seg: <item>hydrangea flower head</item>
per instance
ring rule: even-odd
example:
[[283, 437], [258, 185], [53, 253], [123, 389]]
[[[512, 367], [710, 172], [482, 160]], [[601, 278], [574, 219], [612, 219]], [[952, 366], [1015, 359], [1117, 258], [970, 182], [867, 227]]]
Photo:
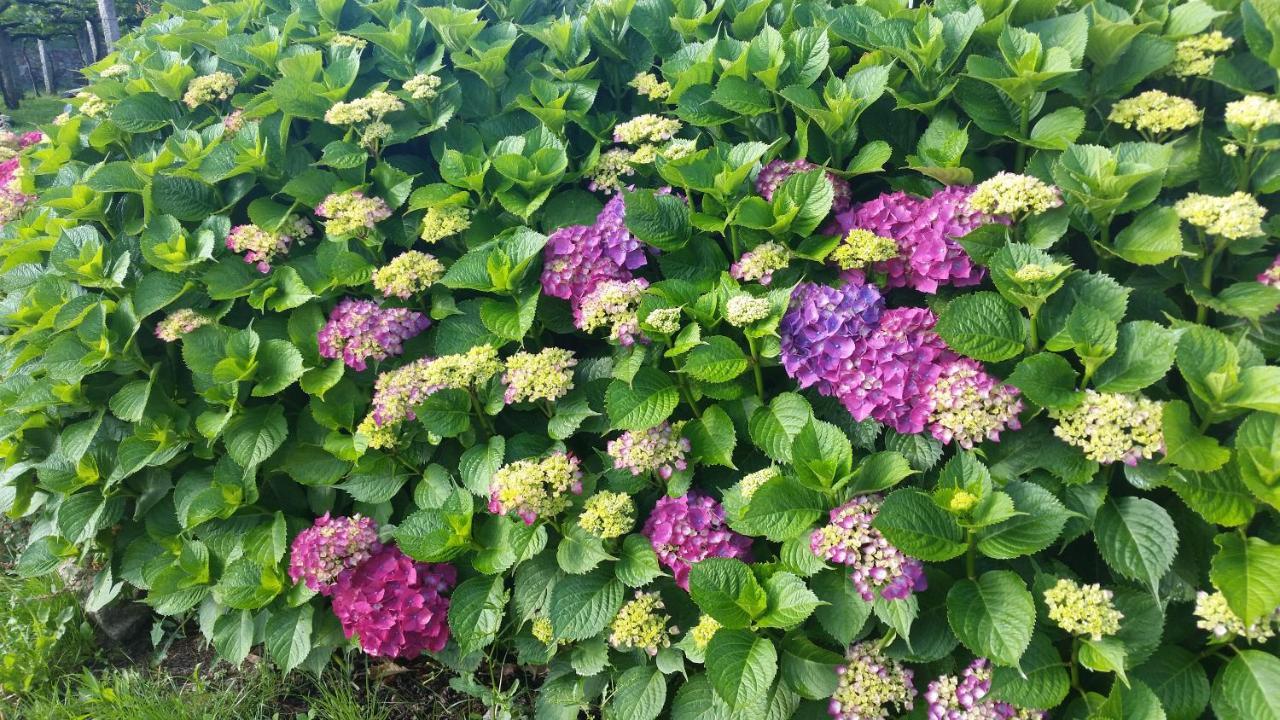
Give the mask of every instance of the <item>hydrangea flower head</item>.
[[882, 503], [881, 496], [860, 496], [830, 511], [828, 524], [814, 531], [810, 538], [811, 551], [818, 557], [830, 562], [851, 567], [853, 571], [851, 577], [860, 596], [867, 602], [873, 601], [877, 594], [887, 600], [905, 599], [914, 592], [926, 589], [927, 585], [922, 562], [908, 556], [891, 544], [873, 524]]
[[544, 250], [544, 267], [541, 280], [544, 293], [577, 304], [600, 283], [611, 280], [625, 282], [632, 279], [631, 271], [645, 265], [647, 260], [642, 243], [627, 230], [625, 224], [625, 205], [621, 195], [615, 195], [603, 208], [592, 226], [569, 226], [558, 229], [550, 235]]
[[682, 128], [682, 123], [676, 119], [653, 114], [644, 114], [614, 126], [614, 141], [631, 145], [639, 145], [647, 143], [658, 143], [672, 138]]
[[687, 438], [681, 437], [684, 421], [673, 423], [664, 423], [642, 431], [628, 431], [608, 443], [607, 452], [613, 460], [615, 469], [627, 469], [633, 476], [655, 471], [663, 480], [669, 478], [674, 472], [686, 470], [688, 466], [685, 455], [691, 450], [691, 443]]
[[79, 91], [73, 98], [79, 102], [78, 108], [81, 113], [90, 118], [97, 118], [107, 114], [110, 110], [110, 105], [100, 97], [87, 91]]
[[636, 313], [641, 297], [649, 283], [643, 278], [626, 281], [608, 280], [598, 283], [576, 306], [573, 311], [575, 326], [589, 333], [604, 327], [610, 328], [610, 337], [624, 347], [645, 339], [640, 333]]
[[1165, 452], [1162, 426], [1163, 404], [1141, 396], [1112, 393], [1101, 393], [1090, 389], [1085, 391], [1085, 398], [1079, 406], [1070, 410], [1050, 411], [1050, 417], [1058, 421], [1053, 434], [1069, 444], [1081, 448], [1088, 459], [1104, 464], [1121, 461], [1128, 465], [1136, 465], [1139, 459], [1151, 459], [1156, 452]]
[[361, 648], [368, 654], [379, 657], [414, 658], [426, 651], [439, 653], [451, 637], [447, 620], [449, 600], [446, 594], [456, 583], [456, 571], [451, 565], [416, 562], [394, 546], [384, 546], [366, 560], [348, 571], [340, 574], [332, 595], [332, 606], [347, 638], [358, 635]]
[[613, 148], [601, 154], [595, 166], [589, 173], [591, 179], [588, 186], [590, 190], [612, 194], [620, 192], [625, 185], [623, 178], [632, 174], [634, 169], [631, 163], [636, 153], [625, 148]]
[[429, 207], [423, 217], [420, 238], [428, 244], [434, 244], [440, 240], [466, 231], [471, 226], [471, 214], [467, 208], [459, 205], [440, 205]]
[[657, 655], [658, 650], [669, 646], [671, 631], [666, 627], [671, 618], [662, 611], [665, 607], [658, 593], [654, 592], [647, 593], [637, 590], [634, 599], [624, 604], [610, 625], [609, 644], [620, 651], [635, 650], [642, 650], [651, 656]]
[[155, 336], [165, 342], [174, 342], [197, 329], [212, 322], [210, 318], [192, 309], [180, 309], [171, 313], [158, 323], [155, 329]]
[[640, 94], [645, 96], [650, 100], [656, 101], [666, 99], [672, 89], [671, 85], [667, 82], [659, 80], [653, 73], [643, 72], [638, 74], [627, 84]]
[[364, 370], [370, 357], [380, 360], [403, 353], [403, 342], [423, 332], [431, 323], [424, 314], [403, 308], [383, 308], [373, 301], [346, 297], [334, 309], [318, 334], [319, 353], [323, 357], [332, 359], [341, 357], [346, 365], [358, 371]]
[[571, 453], [555, 452], [539, 460], [525, 459], [505, 465], [494, 474], [491, 480], [489, 510], [496, 514], [516, 514], [527, 524], [533, 524], [538, 517], [554, 517], [570, 505], [569, 493], [582, 494], [582, 472], [577, 458]]
[[851, 230], [842, 237], [838, 246], [833, 250], [828, 259], [842, 270], [861, 270], [874, 263], [890, 260], [898, 255], [899, 249], [896, 241], [876, 234], [868, 230], [857, 228]]
[[655, 332], [670, 335], [679, 332], [682, 309], [674, 306], [673, 308], [658, 308], [651, 311], [646, 318], [646, 322]]
[[118, 78], [127, 76], [131, 69], [129, 65], [124, 63], [115, 63], [100, 71], [99, 76], [105, 78]]
[[239, 132], [244, 126], [244, 115], [243, 110], [237, 109], [228, 114], [223, 120], [223, 127], [225, 132], [231, 134]]
[[325, 219], [325, 229], [328, 234], [334, 236], [350, 235], [372, 229], [380, 222], [392, 216], [390, 209], [382, 198], [365, 196], [359, 189], [328, 195], [316, 209], [316, 214]]
[[726, 304], [725, 320], [731, 325], [738, 327], [743, 327], [767, 318], [770, 314], [771, 306], [768, 298], [758, 298], [746, 293], [741, 293], [730, 298]]
[[702, 614], [697, 624], [689, 630], [689, 636], [696, 648], [701, 651], [705, 651], [715, 634], [722, 626], [717, 620], [709, 615]]
[[262, 273], [269, 272], [273, 260], [278, 256], [286, 254], [294, 240], [309, 237], [313, 231], [311, 224], [305, 219], [295, 215], [290, 217], [284, 228], [274, 231], [264, 229], [254, 224], [240, 225], [232, 228], [225, 240], [226, 247], [233, 252], [243, 254], [245, 262], [252, 264]]
[[381, 549], [376, 524], [370, 518], [359, 516], [333, 518], [327, 513], [314, 521], [313, 525], [299, 533], [292, 542], [289, 574], [294, 583], [302, 581], [306, 587], [323, 595], [330, 595], [340, 574], [359, 565]]
[[914, 699], [917, 693], [913, 684], [914, 672], [897, 661], [884, 656], [873, 642], [864, 642], [853, 646], [847, 652], [844, 664], [835, 668], [838, 677], [837, 686], [828, 705], [828, 713], [837, 720], [884, 720], [900, 717], [914, 708]]
[[196, 77], [191, 80], [183, 97], [184, 104], [193, 109], [210, 102], [229, 99], [235, 91], [237, 84], [236, 78], [227, 72], [217, 71], [210, 74]]
[[1019, 218], [1042, 213], [1062, 205], [1063, 201], [1060, 190], [1030, 175], [1001, 172], [978, 185], [969, 198], [970, 207], [981, 213]]
[[772, 241], [768, 241], [745, 253], [731, 265], [730, 273], [733, 278], [745, 282], [757, 281], [766, 286], [771, 283], [773, 273], [788, 268], [792, 258], [792, 252], [785, 246]]
[[[758, 173], [755, 186], [757, 193], [766, 200], [772, 201], [774, 194], [786, 179], [795, 174], [819, 169], [821, 167], [802, 159], [792, 161], [774, 160], [765, 165]], [[852, 192], [849, 182], [827, 170], [826, 177], [833, 190], [832, 212], [843, 212], [851, 206]]]
[[830, 378], [838, 375], [855, 352], [858, 344], [875, 331], [885, 309], [880, 293], [872, 286], [849, 283], [839, 289], [812, 283], [802, 283], [793, 290], [788, 309], [779, 326], [782, 364], [786, 371], [803, 388], [826, 382]]
[[579, 517], [577, 524], [589, 533], [603, 539], [610, 539], [622, 536], [631, 530], [635, 522], [635, 506], [630, 496], [624, 493], [605, 491], [596, 493], [586, 500], [583, 511]]
[[940, 375], [929, 391], [933, 406], [929, 420], [930, 433], [943, 444], [954, 441], [963, 448], [969, 449], [984, 440], [999, 441], [1000, 432], [1007, 428], [1020, 429], [1018, 415], [1022, 409], [1019, 391], [1014, 387], [1000, 383], [986, 373], [978, 362], [968, 358], [955, 358], [942, 365]]
[[403, 101], [384, 90], [375, 90], [365, 97], [335, 103], [324, 115], [325, 122], [334, 125], [353, 125], [361, 123], [382, 121], [385, 115], [405, 109]]
[[1277, 255], [1269, 267], [1261, 273], [1256, 278], [1259, 283], [1273, 287], [1280, 288], [1280, 255]]
[[550, 645], [554, 643], [555, 639], [553, 627], [551, 620], [547, 617], [543, 616], [539, 616], [532, 621], [531, 628], [531, 633], [534, 638], [545, 645]]
[[1280, 100], [1259, 95], [1248, 95], [1242, 99], [1228, 103], [1224, 111], [1224, 118], [1228, 124], [1237, 126], [1249, 133], [1255, 133], [1268, 127], [1280, 125]]
[[1105, 636], [1113, 635], [1120, 630], [1120, 621], [1125, 616], [1113, 605], [1113, 593], [1097, 584], [1080, 584], [1066, 578], [1060, 578], [1054, 586], [1043, 593], [1049, 617], [1068, 634], [1090, 637], [1094, 640], [1100, 640]]
[[737, 487], [743, 499], [749, 501], [754, 495], [757, 490], [766, 483], [771, 480], [781, 476], [781, 473], [777, 467], [772, 465], [746, 475], [738, 482]]
[[382, 267], [374, 271], [372, 279], [375, 288], [385, 296], [407, 299], [428, 289], [444, 275], [445, 269], [442, 263], [430, 254], [411, 250], [401, 254]]
[[1174, 75], [1183, 78], [1205, 76], [1212, 72], [1218, 55], [1230, 49], [1234, 42], [1233, 38], [1228, 37], [1219, 31], [1215, 30], [1210, 32], [1187, 37], [1178, 41], [1175, 47], [1175, 56], [1170, 71]]
[[1246, 626], [1243, 621], [1230, 607], [1224, 595], [1219, 590], [1212, 593], [1198, 591], [1196, 597], [1194, 613], [1197, 619], [1197, 627], [1208, 631], [1217, 639], [1230, 639], [1234, 637], [1240, 637], [1249, 641], [1264, 642], [1276, 636], [1276, 622], [1280, 620], [1280, 607], [1250, 625]]
[[1166, 133], [1180, 131], [1199, 124], [1201, 117], [1200, 109], [1189, 99], [1169, 95], [1159, 90], [1149, 90], [1131, 98], [1118, 101], [1112, 106], [1108, 120], [1128, 128], [1135, 129], [1146, 135], [1159, 136]]
[[546, 348], [537, 353], [519, 352], [507, 358], [503, 382], [508, 386], [503, 397], [506, 403], [542, 400], [554, 402], [568, 393], [573, 387], [573, 368], [578, 362], [571, 351], [558, 348]]
[[723, 507], [712, 498], [694, 490], [677, 498], [666, 496], [660, 498], [644, 524], [643, 534], [648, 538], [662, 565], [672, 572], [677, 585], [685, 590], [689, 589], [689, 572], [693, 564], [709, 557], [749, 559], [752, 539], [727, 528]]
[[1253, 196], [1245, 192], [1239, 191], [1225, 197], [1213, 196], [1192, 192], [1173, 206], [1179, 217], [1208, 234], [1231, 240], [1260, 236], [1264, 234], [1261, 222], [1267, 211]]
[[353, 48], [360, 52], [367, 47], [367, 41], [361, 38], [346, 34], [340, 33], [335, 33], [329, 40], [330, 47], [337, 48]]
[[929, 684], [924, 697], [928, 703], [927, 716], [928, 720], [1044, 720], [1048, 716], [1043, 712], [1019, 708], [1004, 702], [985, 699], [991, 690], [991, 672], [988, 659], [978, 658], [962, 671], [961, 676], [947, 675], [941, 676]]
[[420, 73], [415, 75], [404, 83], [403, 88], [415, 100], [433, 100], [437, 95], [442, 83], [441, 77], [432, 74]]

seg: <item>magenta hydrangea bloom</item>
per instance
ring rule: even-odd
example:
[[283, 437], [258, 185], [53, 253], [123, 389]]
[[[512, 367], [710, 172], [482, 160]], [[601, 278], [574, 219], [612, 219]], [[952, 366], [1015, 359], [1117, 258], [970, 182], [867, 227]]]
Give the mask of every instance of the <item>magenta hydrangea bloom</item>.
[[577, 225], [560, 228], [551, 234], [544, 249], [544, 267], [541, 280], [544, 293], [558, 298], [574, 301], [585, 296], [600, 283], [607, 280], [628, 281], [632, 278], [632, 271], [646, 264], [647, 260], [643, 244], [625, 228], [625, 208], [622, 194], [617, 194], [608, 202], [597, 216], [595, 224], [589, 226]]
[[19, 136], [18, 143], [19, 147], [24, 149], [32, 145], [37, 144], [45, 140], [44, 134], [40, 131], [29, 131]]
[[873, 601], [877, 593], [886, 600], [904, 599], [913, 593], [928, 588], [923, 565], [919, 560], [908, 556], [893, 545], [872, 525], [881, 507], [882, 498], [876, 495], [858, 497], [830, 511], [828, 524], [814, 531], [810, 538], [811, 550], [817, 556], [827, 561], [853, 568], [851, 578], [860, 596], [867, 602]]
[[[767, 200], [772, 201], [774, 193], [786, 179], [797, 173], [819, 169], [819, 166], [802, 159], [792, 161], [774, 160], [763, 167], [758, 174], [755, 185], [757, 193]], [[826, 177], [833, 190], [832, 212], [839, 213], [848, 210], [851, 204], [852, 192], [849, 183], [828, 170]]]
[[1280, 288], [1280, 255], [1278, 255], [1267, 269], [1256, 277], [1258, 282], [1268, 286]]
[[883, 300], [873, 285], [847, 284], [838, 289], [812, 283], [802, 283], [793, 291], [789, 307], [780, 324], [781, 361], [787, 373], [803, 387], [817, 386], [829, 390], [829, 380], [840, 375], [861, 342], [871, 334], [879, 324], [884, 308]]
[[1039, 720], [1048, 718], [1045, 712], [1022, 709], [1008, 703], [985, 699], [991, 690], [991, 670], [987, 658], [977, 658], [963, 670], [961, 676], [943, 675], [929, 684], [924, 696], [928, 703], [927, 716], [929, 720]]
[[897, 241], [901, 252], [897, 257], [874, 264], [873, 268], [885, 275], [887, 287], [910, 287], [925, 293], [935, 293], [940, 285], [972, 286], [982, 281], [984, 270], [974, 264], [956, 240], [981, 225], [998, 220], [971, 209], [968, 202], [973, 187], [953, 186], [944, 189], [925, 199], [902, 192], [886, 193], [837, 215], [825, 231], [830, 234], [843, 235], [853, 229], [862, 228]]
[[301, 581], [310, 589], [326, 596], [332, 592], [333, 585], [343, 571], [356, 567], [381, 549], [376, 524], [371, 518], [359, 516], [331, 518], [330, 513], [315, 520], [312, 527], [305, 529], [296, 536], [291, 546], [289, 575], [295, 583]]
[[332, 605], [347, 638], [358, 635], [361, 648], [370, 655], [383, 657], [414, 658], [425, 651], [438, 652], [444, 648], [450, 636], [447, 618], [449, 600], [445, 593], [456, 584], [456, 569], [449, 564], [428, 564], [415, 561], [395, 546], [384, 546], [368, 559], [353, 569], [342, 573], [333, 592]]
[[645, 523], [642, 533], [648, 538], [662, 565], [672, 572], [677, 585], [685, 590], [689, 589], [689, 572], [693, 564], [710, 557], [749, 559], [753, 539], [734, 532], [726, 526], [724, 509], [712, 498], [694, 490], [678, 498], [666, 496], [660, 498]]
[[879, 326], [856, 347], [826, 388], [820, 387], [820, 391], [838, 398], [855, 419], [860, 421], [870, 417], [902, 433], [919, 433], [925, 428], [933, 407], [930, 391], [942, 372], [942, 365], [956, 357], [933, 330], [937, 318], [926, 308], [895, 308], [884, 312]]
[[368, 357], [380, 360], [403, 353], [403, 342], [417, 335], [429, 327], [430, 321], [425, 314], [403, 308], [383, 308], [371, 300], [350, 298], [344, 298], [332, 311], [328, 320], [318, 333], [319, 354], [326, 358], [341, 358], [346, 365], [358, 371], [366, 370]]

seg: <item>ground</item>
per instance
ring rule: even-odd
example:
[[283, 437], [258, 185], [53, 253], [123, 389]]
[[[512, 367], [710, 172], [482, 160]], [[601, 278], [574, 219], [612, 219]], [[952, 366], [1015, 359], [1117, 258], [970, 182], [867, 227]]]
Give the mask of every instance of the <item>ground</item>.
[[12, 129], [16, 131], [26, 131], [35, 129], [37, 125], [48, 123], [65, 109], [66, 98], [56, 95], [27, 95], [20, 103], [19, 108], [11, 110], [0, 108], [0, 111], [9, 116]]

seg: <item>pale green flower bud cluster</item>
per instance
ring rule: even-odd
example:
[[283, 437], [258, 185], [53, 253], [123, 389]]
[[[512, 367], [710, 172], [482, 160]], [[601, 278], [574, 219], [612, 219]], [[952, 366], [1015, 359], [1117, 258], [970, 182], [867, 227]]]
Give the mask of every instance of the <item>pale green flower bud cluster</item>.
[[1114, 635], [1120, 628], [1120, 622], [1124, 616], [1113, 604], [1113, 593], [1097, 584], [1079, 584], [1072, 580], [1064, 578], [1058, 580], [1054, 587], [1044, 592], [1044, 598], [1048, 611], [1049, 618], [1067, 633], [1099, 640], [1106, 636]]
[[829, 254], [829, 259], [838, 267], [843, 270], [863, 269], [874, 263], [891, 259], [899, 255], [899, 246], [894, 239], [878, 235], [871, 231], [856, 227], [844, 236], [837, 247]]
[[770, 313], [770, 301], [766, 298], [757, 298], [745, 293], [732, 296], [726, 303], [725, 319], [728, 323], [736, 327], [743, 327], [767, 318]]
[[614, 141], [631, 145], [640, 145], [646, 143], [658, 143], [672, 138], [682, 128], [682, 123], [676, 119], [653, 114], [644, 114], [622, 123], [616, 125], [614, 129]]
[[914, 707], [915, 691], [912, 672], [897, 661], [883, 655], [873, 642], [864, 642], [850, 648], [844, 664], [836, 668], [838, 683], [829, 703], [828, 713], [837, 720], [884, 720], [903, 716]]
[[1251, 641], [1265, 641], [1276, 636], [1276, 623], [1280, 618], [1280, 608], [1256, 621], [1252, 625], [1246, 626], [1243, 621], [1230, 607], [1222, 592], [1209, 593], [1201, 591], [1197, 593], [1194, 613], [1197, 618], [1197, 627], [1213, 634], [1215, 638], [1226, 639], [1241, 637]]
[[507, 358], [503, 381], [507, 386], [504, 398], [506, 403], [542, 400], [555, 401], [567, 394], [573, 387], [573, 368], [578, 362], [571, 351], [559, 348], [546, 348], [537, 353], [518, 352]]
[[1218, 55], [1232, 48], [1234, 40], [1217, 30], [1181, 39], [1175, 46], [1175, 57], [1170, 69], [1171, 73], [1179, 77], [1195, 77], [1208, 75], [1212, 72]]
[[697, 649], [701, 651], [705, 651], [715, 634], [722, 626], [717, 620], [709, 615], [703, 614], [700, 618], [698, 624], [693, 627], [689, 632], [689, 636]]
[[1251, 95], [1241, 99], [1227, 104], [1224, 113], [1225, 120], [1229, 124], [1237, 126], [1249, 132], [1257, 132], [1267, 127], [1280, 125], [1280, 100], [1258, 95]]
[[667, 334], [673, 334], [679, 331], [680, 327], [681, 312], [681, 308], [659, 308], [650, 312], [646, 318], [646, 323], [658, 333]]
[[1234, 240], [1264, 235], [1261, 222], [1267, 212], [1251, 194], [1239, 191], [1223, 197], [1192, 193], [1175, 204], [1175, 211], [1180, 218], [1209, 234], [1229, 240]]
[[316, 214], [325, 219], [325, 230], [329, 235], [338, 236], [360, 233], [374, 228], [376, 224], [390, 217], [392, 212], [384, 200], [375, 196], [367, 196], [358, 190], [329, 194], [316, 209]]
[[418, 293], [425, 291], [442, 277], [445, 271], [443, 264], [432, 255], [412, 250], [401, 254], [384, 266], [373, 272], [372, 280], [375, 288], [385, 296], [407, 299]]
[[183, 98], [184, 104], [193, 109], [201, 105], [215, 101], [228, 99], [233, 95], [237, 85], [236, 78], [227, 72], [218, 71], [208, 75], [200, 76], [192, 79], [188, 86]]
[[102, 78], [118, 78], [127, 76], [130, 71], [130, 66], [124, 63], [115, 63], [103, 69], [99, 74]]
[[628, 84], [650, 100], [658, 101], [666, 99], [672, 90], [671, 85], [667, 82], [659, 80], [653, 73], [644, 72], [636, 75]]
[[670, 646], [670, 635], [675, 630], [668, 630], [669, 615], [661, 612], [665, 607], [658, 593], [646, 593], [637, 591], [634, 599], [625, 604], [620, 610], [611, 624], [610, 645], [619, 650], [642, 650], [651, 656], [656, 655], [658, 650]]
[[1061, 193], [1055, 186], [1049, 185], [1034, 176], [1005, 172], [1001, 172], [978, 185], [968, 200], [972, 209], [982, 213], [1017, 218], [1039, 214], [1063, 205]]
[[589, 173], [590, 180], [589, 185], [590, 190], [603, 192], [610, 194], [620, 191], [625, 185], [623, 178], [633, 173], [634, 169], [631, 164], [634, 152], [625, 148], [613, 148], [601, 154], [595, 166]]
[[1171, 95], [1158, 90], [1149, 90], [1134, 97], [1118, 101], [1113, 105], [1108, 119], [1127, 128], [1135, 128], [1140, 132], [1156, 135], [1183, 130], [1199, 123], [1201, 119], [1200, 111], [1192, 100]]
[[604, 327], [610, 327], [612, 336], [626, 347], [635, 341], [635, 331], [638, 323], [635, 312], [641, 297], [647, 287], [647, 282], [640, 280], [625, 281], [605, 281], [598, 284], [582, 301], [576, 312], [575, 323], [579, 328], [589, 333]]
[[531, 627], [531, 633], [534, 638], [545, 645], [550, 645], [555, 642], [555, 638], [551, 621], [550, 619], [544, 616], [539, 616], [533, 620]]
[[1138, 395], [1103, 393], [1090, 389], [1079, 406], [1070, 410], [1050, 412], [1050, 417], [1058, 421], [1053, 434], [1064, 441], [1083, 450], [1086, 458], [1104, 464], [1120, 461], [1134, 466], [1139, 459], [1150, 459], [1158, 452], [1164, 452], [1164, 441], [1162, 428], [1163, 404]]
[[329, 43], [331, 47], [351, 47], [361, 52], [367, 45], [367, 41], [361, 38], [345, 34], [339, 33], [331, 37]]
[[462, 353], [437, 357], [425, 367], [419, 380], [423, 385], [436, 389], [464, 389], [485, 381], [500, 372], [502, 368], [497, 349], [490, 345], [478, 345]]
[[582, 472], [576, 456], [562, 452], [555, 452], [539, 460], [527, 459], [517, 461], [501, 467], [491, 478], [489, 510], [496, 514], [514, 514], [530, 525], [538, 518], [553, 518], [571, 505], [569, 493], [578, 494], [582, 492]]
[[583, 511], [579, 517], [578, 524], [583, 530], [602, 539], [609, 539], [622, 536], [631, 530], [635, 522], [635, 506], [630, 496], [625, 493], [602, 491], [593, 495], [585, 502]]
[[[86, 91], [82, 91], [75, 94], [75, 99], [79, 101], [79, 109], [82, 114], [91, 118], [98, 118], [108, 113], [110, 109], [109, 105], [105, 100], [94, 94]], [[59, 124], [55, 120], [55, 124]]]
[[174, 342], [197, 329], [212, 322], [210, 318], [191, 309], [180, 309], [171, 313], [158, 323], [155, 332], [156, 337], [165, 342]]
[[415, 100], [430, 100], [436, 98], [442, 83], [442, 78], [433, 74], [419, 73], [404, 83], [403, 88]]
[[758, 281], [766, 286], [771, 283], [773, 273], [789, 267], [792, 256], [790, 249], [776, 242], [768, 241], [745, 253], [730, 267], [730, 275], [736, 279], [745, 282]]
[[434, 243], [440, 240], [465, 231], [471, 226], [470, 210], [460, 205], [431, 206], [424, 215], [420, 236], [423, 241], [429, 243]]
[[1046, 282], [1057, 279], [1067, 267], [1057, 263], [1046, 266], [1035, 263], [1028, 263], [1017, 268], [1013, 273], [1013, 277], [1017, 282], [1025, 284], [1032, 284]]
[[739, 491], [743, 499], [749, 501], [754, 495], [758, 489], [770, 480], [780, 477], [781, 473], [776, 466], [770, 466], [746, 475], [739, 481], [738, 486]]
[[335, 125], [352, 125], [382, 120], [384, 116], [392, 112], [403, 110], [405, 106], [400, 99], [383, 90], [376, 90], [364, 97], [349, 101], [335, 103], [324, 115], [325, 122]]

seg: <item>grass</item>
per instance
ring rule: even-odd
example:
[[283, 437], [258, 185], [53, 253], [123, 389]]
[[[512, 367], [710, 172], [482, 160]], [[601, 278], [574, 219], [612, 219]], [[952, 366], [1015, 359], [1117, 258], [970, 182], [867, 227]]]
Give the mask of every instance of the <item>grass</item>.
[[21, 132], [33, 130], [39, 125], [47, 124], [63, 111], [66, 104], [66, 99], [57, 95], [39, 95], [26, 95], [20, 103], [18, 109], [8, 110], [0, 109], [0, 112], [4, 112], [9, 115], [11, 126], [14, 131]]

